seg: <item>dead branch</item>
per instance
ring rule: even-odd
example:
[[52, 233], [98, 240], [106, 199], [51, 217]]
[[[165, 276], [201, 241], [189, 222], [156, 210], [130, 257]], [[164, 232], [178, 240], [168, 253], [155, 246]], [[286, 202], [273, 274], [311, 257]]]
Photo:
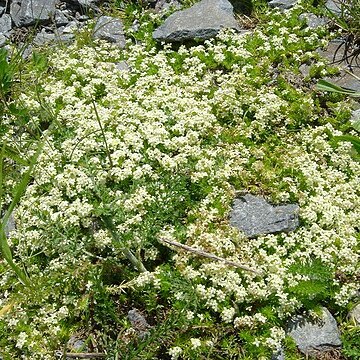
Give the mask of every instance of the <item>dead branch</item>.
[[263, 274], [259, 271], [255, 270], [245, 265], [240, 264], [215, 255], [211, 253], [206, 252], [180, 243], [178, 242], [161, 238], [160, 240], [165, 243], [182, 249], [193, 253], [199, 256], [222, 262], [228, 265], [239, 268], [246, 271], [252, 272], [258, 275], [262, 275]]

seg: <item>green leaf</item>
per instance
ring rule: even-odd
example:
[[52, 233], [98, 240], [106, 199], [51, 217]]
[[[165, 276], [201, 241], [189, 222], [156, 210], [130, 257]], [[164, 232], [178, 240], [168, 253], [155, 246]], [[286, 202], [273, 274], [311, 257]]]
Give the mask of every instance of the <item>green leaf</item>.
[[4, 152], [5, 157], [7, 157], [13, 160], [19, 164], [27, 166], [29, 165], [29, 162], [18, 155], [18, 152], [9, 146], [4, 144], [5, 148], [5, 154]]
[[346, 141], [351, 142], [353, 146], [360, 155], [360, 138], [355, 136], [348, 135], [344, 135], [342, 136], [335, 136], [332, 138], [336, 141]]
[[336, 85], [332, 83], [325, 80], [319, 80], [316, 86], [317, 89], [323, 91], [333, 92], [340, 93], [351, 96], [356, 97], [360, 97], [360, 93], [355, 91], [356, 90], [347, 89]]

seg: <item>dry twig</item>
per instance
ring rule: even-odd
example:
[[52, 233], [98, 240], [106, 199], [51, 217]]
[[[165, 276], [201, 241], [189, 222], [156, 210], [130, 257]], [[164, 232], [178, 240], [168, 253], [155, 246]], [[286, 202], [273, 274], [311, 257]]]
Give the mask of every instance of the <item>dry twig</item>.
[[226, 259], [204, 251], [182, 244], [178, 242], [161, 238], [160, 240], [165, 243], [182, 249], [193, 253], [199, 256], [205, 257], [213, 260], [220, 261], [228, 265], [239, 268], [246, 271], [252, 272], [258, 275], [262, 275], [263, 274], [259, 271], [255, 270], [245, 265], [240, 264], [236, 262], [232, 261]]

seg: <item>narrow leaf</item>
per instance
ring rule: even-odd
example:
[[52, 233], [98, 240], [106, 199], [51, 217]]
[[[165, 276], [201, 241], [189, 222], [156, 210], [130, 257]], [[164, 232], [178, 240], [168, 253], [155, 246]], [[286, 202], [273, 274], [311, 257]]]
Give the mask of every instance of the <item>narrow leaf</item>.
[[323, 91], [333, 92], [340, 93], [351, 96], [356, 97], [360, 97], [360, 93], [355, 91], [356, 90], [347, 89], [336, 85], [325, 80], [319, 80], [316, 86], [317, 89]]

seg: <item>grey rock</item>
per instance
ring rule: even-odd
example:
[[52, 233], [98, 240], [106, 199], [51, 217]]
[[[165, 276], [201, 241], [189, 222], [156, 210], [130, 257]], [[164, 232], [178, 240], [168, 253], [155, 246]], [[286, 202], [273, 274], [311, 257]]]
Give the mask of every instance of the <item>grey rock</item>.
[[11, 3], [10, 10], [10, 14], [14, 23], [17, 27], [33, 25], [39, 23], [49, 22], [54, 15], [56, 8], [55, 9], [56, 0], [15, 0]]
[[266, 202], [262, 197], [249, 194], [247, 194], [239, 199], [235, 199], [232, 210], [230, 214], [230, 224], [235, 227], [241, 230], [249, 237], [256, 237], [256, 236], [284, 231], [287, 232], [295, 230], [299, 224], [298, 216], [299, 206], [295, 204], [284, 205], [278, 206], [274, 206]]
[[128, 318], [131, 324], [133, 329], [135, 330], [139, 337], [141, 339], [145, 338], [149, 333], [149, 330], [151, 327], [147, 322], [144, 316], [138, 310], [134, 308], [128, 312]]
[[77, 30], [79, 29], [79, 22], [75, 21], [71, 21], [62, 29], [62, 33], [67, 34], [72, 34]]
[[353, 111], [352, 112], [352, 113], [350, 121], [353, 122], [358, 121], [356, 122], [360, 121], [360, 109], [358, 109]]
[[[80, 336], [74, 335], [72, 335], [68, 341], [67, 344], [67, 349], [71, 352], [88, 352], [89, 350], [89, 348], [84, 339], [83, 340]], [[66, 360], [70, 360], [74, 358], [66, 357]]]
[[342, 14], [341, 13], [341, 4], [339, 0], [327, 0], [325, 4], [325, 8], [336, 15]]
[[284, 350], [285, 349], [281, 348], [279, 350], [272, 354], [271, 360], [285, 360], [285, 355]]
[[67, 25], [70, 21], [67, 16], [65, 16], [64, 12], [60, 11], [61, 10], [56, 9], [54, 16], [54, 19], [56, 26], [62, 26]]
[[273, 0], [268, 3], [268, 5], [272, 8], [278, 8], [282, 10], [290, 9], [292, 7], [299, 1], [297, 0]]
[[306, 78], [308, 75], [309, 77], [310, 71], [310, 65], [305, 63], [304, 63], [300, 65], [299, 70], [303, 77]]
[[0, 17], [4, 12], [5, 14], [6, 7], [4, 6], [0, 6]]
[[108, 16], [101, 16], [97, 21], [94, 30], [94, 38], [97, 39], [107, 40], [108, 41], [116, 44], [123, 48], [125, 47], [125, 38], [123, 29], [123, 25], [120, 19]]
[[299, 350], [304, 354], [308, 356], [313, 354], [316, 352], [324, 352], [332, 350], [341, 346], [340, 332], [338, 330], [336, 321], [329, 311], [325, 308], [322, 308], [322, 313], [321, 318], [315, 321], [307, 316], [298, 315], [291, 319], [288, 325], [287, 334], [293, 338]]
[[[360, 82], [358, 79], [347, 72], [343, 70], [342, 70], [338, 76], [332, 77], [326, 77], [325, 80], [329, 81], [341, 87], [357, 91], [358, 93], [360, 90]], [[353, 70], [353, 74], [358, 77], [360, 76], [360, 68], [355, 67]]]
[[100, 1], [96, 0], [67, 0], [69, 1], [76, 6], [81, 7], [87, 9], [85, 8], [90, 8], [96, 11], [99, 11], [99, 8], [95, 5]]
[[97, 0], [78, 0], [78, 3], [82, 6], [87, 7], [91, 7], [95, 5], [96, 1]]
[[76, 13], [75, 17], [77, 21], [81, 22], [86, 21], [90, 19], [89, 16], [88, 16], [84, 14], [80, 15], [82, 14]]
[[[358, 91], [360, 91], [360, 82], [356, 77], [360, 77], [360, 68], [356, 66], [349, 67], [348, 63], [344, 60], [345, 41], [341, 38], [330, 41], [326, 49], [320, 49], [316, 51], [326, 60], [329, 65], [339, 66], [341, 70], [339, 75], [330, 78], [326, 76], [325, 80], [332, 82], [339, 86]], [[350, 57], [347, 61], [351, 64], [352, 59]], [[348, 71], [352, 71], [355, 76], [351, 75]]]
[[129, 66], [126, 61], [121, 61], [117, 63], [116, 64], [116, 68], [120, 71], [129, 71]]
[[11, 16], [7, 14], [5, 14], [1, 16], [0, 21], [0, 33], [3, 34], [7, 34], [10, 30], [11, 32], [12, 27], [12, 23]]
[[348, 317], [348, 319], [354, 322], [356, 326], [360, 326], [360, 304], [358, 304], [349, 312]]
[[6, 44], [7, 38], [2, 34], [0, 34], [0, 48], [4, 46]]
[[304, 13], [299, 16], [300, 21], [301, 20], [305, 20], [307, 24], [308, 27], [312, 29], [316, 29], [321, 26], [325, 26], [328, 22], [328, 20], [327, 19], [323, 17], [319, 17], [312, 13]]
[[163, 24], [153, 32], [153, 38], [158, 41], [173, 42], [179, 42], [193, 39], [204, 40], [214, 37], [223, 28], [232, 28], [240, 31], [240, 28], [233, 14], [233, 7], [229, 1], [225, 0], [203, 0], [187, 9], [176, 12], [169, 16]]
[[330, 41], [326, 49], [319, 49], [318, 48], [317, 53], [328, 61], [328, 63], [334, 64], [341, 64], [343, 56], [344, 44], [345, 44], [344, 39], [338, 38]]
[[47, 33], [44, 31], [38, 33], [35, 37], [33, 41], [33, 44], [37, 46], [43, 46], [52, 43], [68, 43], [75, 39], [73, 34], [61, 34]]

